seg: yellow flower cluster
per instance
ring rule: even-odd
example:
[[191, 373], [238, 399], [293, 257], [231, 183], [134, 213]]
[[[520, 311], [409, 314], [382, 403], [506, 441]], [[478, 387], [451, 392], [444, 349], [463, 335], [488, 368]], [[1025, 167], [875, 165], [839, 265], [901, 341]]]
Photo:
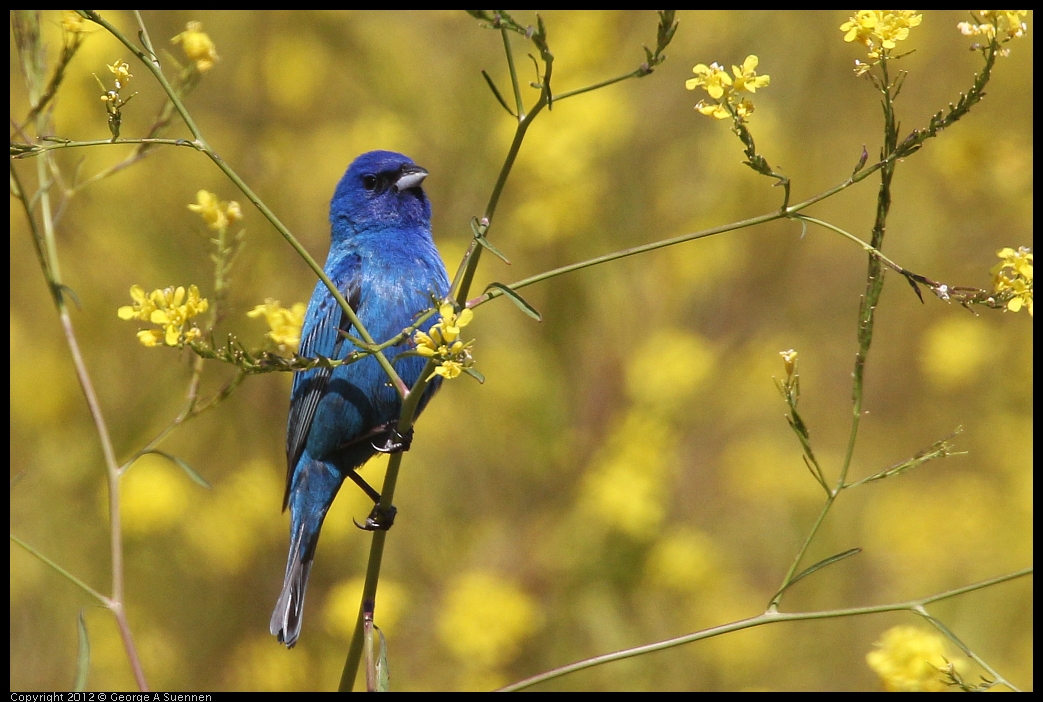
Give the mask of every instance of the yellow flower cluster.
[[436, 374], [448, 379], [455, 378], [474, 363], [471, 353], [473, 341], [463, 343], [459, 338], [461, 328], [469, 324], [473, 317], [473, 312], [467, 308], [456, 314], [453, 304], [446, 302], [441, 305], [439, 309], [441, 320], [430, 328], [429, 332], [417, 331], [414, 336], [417, 354], [429, 358], [434, 358], [440, 361], [432, 376]]
[[1033, 255], [1030, 249], [1026, 247], [1019, 247], [1017, 251], [1007, 246], [996, 254], [1002, 261], [991, 269], [993, 277], [994, 291], [999, 294], [1010, 295], [1007, 305], [1007, 309], [1013, 312], [1018, 312], [1024, 307], [1033, 316]]
[[938, 671], [947, 665], [944, 641], [939, 634], [909, 626], [896, 626], [886, 631], [875, 645], [877, 648], [866, 656], [867, 663], [880, 677], [885, 690], [894, 692], [945, 691], [948, 687]]
[[243, 216], [239, 203], [235, 201], [228, 202], [220, 201], [215, 194], [200, 189], [197, 194], [197, 204], [189, 204], [187, 208], [201, 215], [211, 229], [218, 231], [225, 229], [232, 223], [241, 220]]
[[290, 309], [283, 308], [278, 300], [267, 298], [264, 304], [255, 306], [252, 310], [246, 313], [248, 317], [255, 318], [264, 316], [271, 330], [265, 335], [282, 351], [289, 351], [295, 353], [299, 348], [301, 332], [306, 310], [304, 303], [294, 303]]
[[839, 28], [846, 33], [844, 39], [847, 42], [857, 41], [869, 48], [869, 58], [880, 59], [888, 50], [896, 48], [896, 42], [908, 38], [910, 28], [918, 26], [922, 20], [922, 15], [912, 10], [860, 10]]
[[187, 290], [182, 286], [154, 290], [147, 294], [139, 285], [133, 285], [130, 290], [134, 305], [120, 307], [117, 313], [120, 319], [127, 320], [137, 319], [161, 326], [161, 329], [140, 330], [137, 335], [142, 344], [148, 347], [154, 347], [162, 342], [169, 346], [178, 346], [201, 337], [201, 331], [194, 326], [186, 328], [188, 320], [205, 312], [208, 308], [207, 298], [201, 298], [198, 289], [195, 285], [190, 285]]
[[771, 80], [768, 75], [758, 76], [755, 70], [759, 62], [758, 56], [750, 55], [744, 61], [741, 67], [733, 65], [732, 70], [735, 79], [723, 68], [716, 63], [710, 65], [698, 64], [692, 70], [697, 76], [686, 81], [686, 89], [691, 90], [701, 87], [708, 93], [712, 101], [701, 100], [694, 108], [703, 114], [718, 119], [729, 119], [733, 114], [742, 120], [753, 112], [753, 104], [747, 99], [738, 100], [737, 94], [744, 92], [755, 93], [757, 89], [768, 86]]
[[[1028, 10], [975, 10], [971, 12], [972, 21], [958, 23], [957, 28], [966, 36], [982, 36], [990, 43], [995, 40], [1003, 43], [1023, 37], [1027, 30], [1027, 24], [1023, 20], [1028, 15]], [[1005, 56], [1009, 54], [1009, 50], [1001, 49], [998, 54]], [[984, 48], [976, 44], [973, 48]]]
[[208, 35], [202, 31], [202, 23], [195, 21], [189, 21], [186, 26], [186, 30], [172, 38], [172, 43], [180, 43], [187, 58], [194, 63], [196, 69], [200, 74], [210, 69], [218, 59], [215, 45]]

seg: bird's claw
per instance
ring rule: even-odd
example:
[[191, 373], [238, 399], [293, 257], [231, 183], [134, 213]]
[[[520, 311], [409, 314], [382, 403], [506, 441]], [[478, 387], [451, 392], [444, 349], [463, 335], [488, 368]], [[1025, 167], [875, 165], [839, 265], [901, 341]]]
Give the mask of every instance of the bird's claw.
[[377, 452], [389, 454], [408, 451], [410, 447], [413, 435], [413, 430], [411, 426], [404, 436], [394, 428], [389, 429], [385, 435], [385, 441], [381, 446], [376, 443], [370, 443]]
[[393, 505], [384, 510], [377, 503], [363, 525], [352, 519], [357, 528], [368, 531], [386, 531], [393, 525], [397, 510]]

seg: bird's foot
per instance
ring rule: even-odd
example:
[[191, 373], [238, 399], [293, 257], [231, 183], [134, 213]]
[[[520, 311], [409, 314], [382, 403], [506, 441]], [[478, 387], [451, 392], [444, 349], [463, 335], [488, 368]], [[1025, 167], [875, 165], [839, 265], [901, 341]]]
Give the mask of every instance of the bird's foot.
[[392, 527], [398, 509], [392, 505], [385, 510], [377, 504], [366, 519], [364, 524], [359, 524], [356, 520], [354, 523], [360, 529], [368, 531], [386, 531]]
[[385, 439], [383, 444], [373, 443], [371, 444], [376, 451], [389, 454], [408, 451], [410, 447], [413, 435], [413, 428], [411, 427], [404, 435], [398, 432], [396, 428], [389, 429], [384, 435]]

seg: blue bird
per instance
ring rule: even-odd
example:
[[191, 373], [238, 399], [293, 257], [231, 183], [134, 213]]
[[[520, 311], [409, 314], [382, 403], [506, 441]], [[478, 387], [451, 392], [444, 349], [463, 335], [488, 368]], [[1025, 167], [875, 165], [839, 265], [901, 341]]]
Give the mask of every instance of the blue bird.
[[[395, 430], [402, 402], [376, 358], [370, 356], [349, 365], [298, 372], [294, 375], [287, 429], [287, 484], [283, 508], [291, 509], [290, 547], [282, 590], [270, 622], [270, 632], [289, 648], [295, 644], [300, 634], [305, 591], [323, 521], [346, 476], [356, 482], [376, 503], [380, 496], [355, 471], [378, 452], [408, 449], [408, 440]], [[377, 343], [390, 339], [414, 323], [417, 315], [448, 295], [449, 279], [430, 232], [430, 205], [421, 185], [428, 172], [403, 155], [387, 151], [374, 151], [361, 155], [351, 164], [335, 190], [330, 206], [331, 246], [324, 270]], [[339, 331], [359, 335], [321, 280], [315, 287], [304, 319], [299, 353], [303, 356], [342, 359], [355, 348]], [[392, 362], [398, 374], [409, 387], [417, 381], [427, 359], [412, 354]], [[388, 528], [392, 516], [373, 512], [366, 528]], [[408, 340], [383, 351], [389, 360], [412, 347]], [[428, 387], [417, 411], [422, 410], [441, 382], [436, 377]], [[437, 315], [420, 328], [426, 331], [437, 321]]]

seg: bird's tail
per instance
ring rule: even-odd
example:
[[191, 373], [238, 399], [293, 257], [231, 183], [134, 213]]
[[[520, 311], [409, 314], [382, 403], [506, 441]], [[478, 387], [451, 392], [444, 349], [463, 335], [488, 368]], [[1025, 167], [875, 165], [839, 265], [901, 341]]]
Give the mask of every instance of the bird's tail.
[[270, 621], [270, 632], [289, 648], [295, 646], [301, 630], [305, 592], [323, 522], [343, 480], [343, 476], [332, 466], [322, 462], [306, 459], [298, 466], [290, 495], [289, 506], [291, 517], [291, 540], [283, 587]]
[[289, 648], [294, 646], [299, 636], [302, 624], [304, 600], [307, 583], [313, 561], [314, 549], [308, 547], [305, 531], [306, 523], [303, 519], [292, 536], [283, 587], [270, 621], [270, 632]]

